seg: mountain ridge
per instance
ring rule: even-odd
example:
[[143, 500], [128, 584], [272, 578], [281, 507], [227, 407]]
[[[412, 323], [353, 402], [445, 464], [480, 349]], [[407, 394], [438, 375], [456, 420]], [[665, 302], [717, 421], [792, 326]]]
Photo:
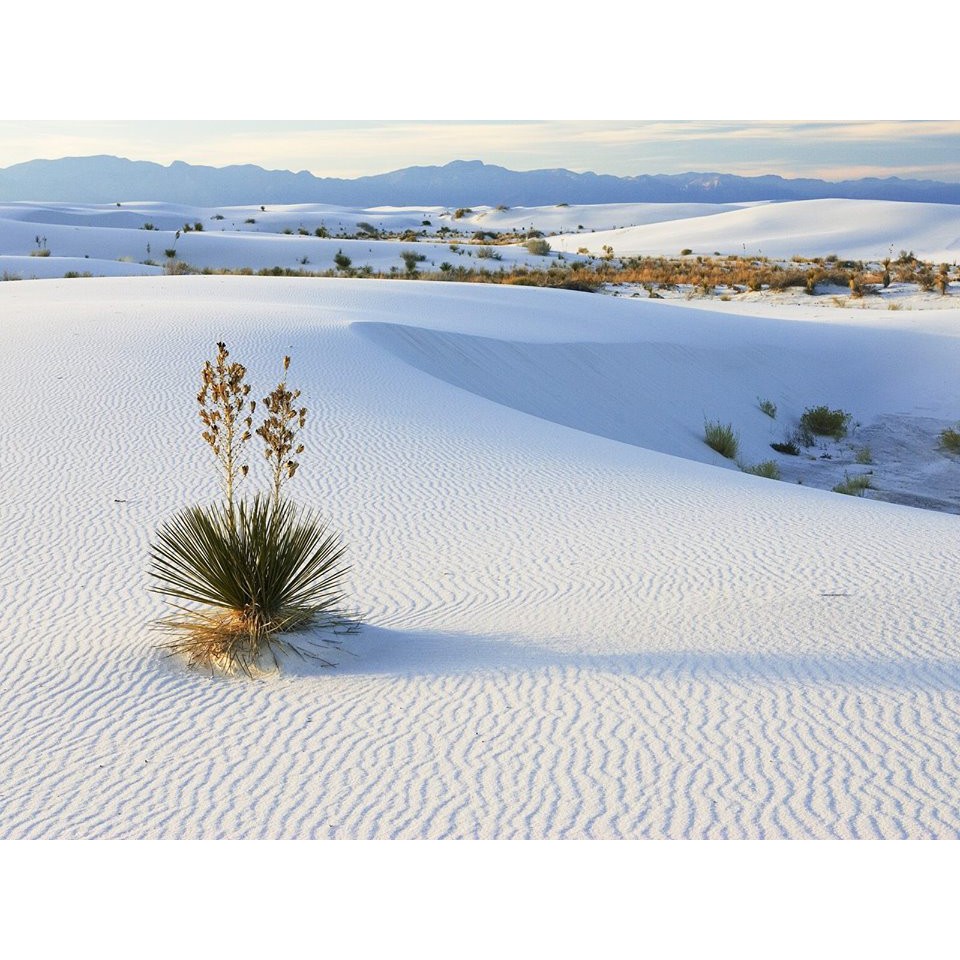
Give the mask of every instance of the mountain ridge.
[[452, 206], [491, 205], [538, 206], [563, 203], [668, 202], [721, 203], [836, 198], [890, 200], [960, 204], [960, 183], [875, 177], [838, 181], [768, 175], [750, 177], [712, 172], [619, 176], [591, 172], [577, 173], [560, 167], [519, 172], [478, 160], [455, 160], [443, 165], [412, 166], [380, 174], [352, 178], [318, 177], [308, 171], [268, 170], [252, 163], [219, 167], [174, 161], [168, 165], [107, 155], [31, 160], [0, 169], [0, 201], [32, 201], [106, 203], [128, 200], [151, 200], [207, 206], [259, 204], [326, 203], [353, 206]]

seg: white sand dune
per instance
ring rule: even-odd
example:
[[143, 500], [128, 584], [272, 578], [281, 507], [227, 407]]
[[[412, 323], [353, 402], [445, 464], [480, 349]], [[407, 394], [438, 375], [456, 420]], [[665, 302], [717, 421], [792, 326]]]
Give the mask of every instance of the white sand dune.
[[[727, 205], [693, 204], [620, 204], [506, 208], [479, 207], [462, 216], [447, 208], [396, 208], [350, 209], [317, 204], [206, 208], [156, 202], [126, 202], [122, 204], [0, 203], [0, 271], [27, 279], [61, 277], [68, 272], [89, 272], [96, 276], [153, 275], [161, 271], [168, 250], [176, 250], [176, 258], [198, 268], [280, 268], [321, 272], [332, 269], [337, 252], [346, 254], [355, 268], [404, 272], [402, 252], [411, 249], [424, 257], [422, 269], [437, 271], [442, 263], [494, 271], [519, 265], [548, 266], [560, 253], [572, 260], [582, 248], [597, 257], [610, 245], [617, 256], [678, 254], [689, 247], [697, 254], [741, 254], [788, 258], [794, 255], [878, 259], [906, 248], [922, 258], [954, 263], [960, 253], [960, 207], [954, 205], [845, 200], [813, 200], [792, 202]], [[548, 235], [553, 252], [549, 257], [530, 255], [521, 243], [496, 245], [497, 259], [480, 259], [473, 243], [450, 243], [437, 233], [444, 227], [470, 238], [478, 232], [539, 231]], [[363, 223], [380, 231], [425, 233], [417, 240], [351, 239]], [[184, 225], [200, 223], [204, 230], [183, 232]], [[51, 251], [48, 257], [29, 256], [42, 248]], [[320, 226], [331, 236], [314, 236]]]
[[[0, 641], [4, 666], [0, 695], [0, 837], [955, 837], [960, 835], [960, 611], [956, 516], [837, 495], [718, 468], [697, 435], [704, 413], [735, 417], [756, 449], [768, 439], [754, 395], [777, 390], [783, 404], [850, 403], [866, 418], [888, 414], [959, 415], [957, 314], [890, 315], [874, 338], [842, 311], [829, 323], [795, 323], [531, 288], [235, 277], [162, 277], [0, 284]], [[194, 407], [199, 367], [221, 337], [267, 390], [286, 352], [312, 415], [296, 495], [324, 510], [351, 546], [353, 595], [367, 622], [335, 670], [290, 661], [283, 674], [252, 681], [198, 675], [158, 654], [149, 624], [165, 607], [147, 588], [146, 553], [157, 524], [184, 505], [216, 494]]]
[[794, 255], [823, 256], [835, 254], [843, 258], [876, 260], [908, 249], [921, 259], [954, 263], [960, 255], [960, 209], [957, 205], [864, 200], [828, 199], [765, 204], [677, 222], [670, 221], [553, 238], [550, 243], [558, 250], [575, 251], [582, 247], [599, 256], [604, 245], [612, 246], [617, 256], [674, 255], [688, 248], [698, 255], [724, 254], [788, 258]]

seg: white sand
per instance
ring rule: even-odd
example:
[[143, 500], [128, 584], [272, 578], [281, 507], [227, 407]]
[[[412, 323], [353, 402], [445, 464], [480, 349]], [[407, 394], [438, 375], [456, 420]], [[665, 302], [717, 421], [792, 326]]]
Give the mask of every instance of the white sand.
[[[771, 427], [755, 406], [756, 394], [775, 396], [787, 416], [811, 402], [849, 405], [865, 423], [890, 414], [947, 421], [960, 415], [958, 312], [890, 313], [877, 332], [843, 313], [803, 323], [548, 290], [367, 281], [203, 277], [0, 283], [0, 642], [5, 670], [0, 690], [0, 837], [955, 837], [960, 835], [960, 616], [957, 517], [755, 478], [724, 468], [698, 437], [704, 414], [735, 419], [755, 460]], [[353, 595], [368, 624], [333, 671], [291, 661], [283, 675], [253, 682], [197, 675], [158, 654], [149, 624], [165, 607], [147, 588], [146, 553], [156, 526], [182, 505], [216, 494], [194, 407], [199, 367], [221, 337], [266, 390], [285, 352], [312, 414], [296, 495], [323, 508], [351, 546]]]
[[955, 264], [960, 253], [960, 205], [863, 200], [825, 199], [766, 204], [690, 219], [624, 226], [617, 230], [600, 230], [594, 233], [566, 235], [550, 240], [556, 250], [575, 251], [582, 247], [599, 256], [604, 246], [612, 246], [616, 256], [655, 255], [677, 256], [686, 248], [698, 255], [722, 254], [787, 258], [797, 254], [810, 257], [836, 255], [842, 258], [876, 260], [889, 256], [896, 258], [902, 250], [912, 251], [921, 259]]

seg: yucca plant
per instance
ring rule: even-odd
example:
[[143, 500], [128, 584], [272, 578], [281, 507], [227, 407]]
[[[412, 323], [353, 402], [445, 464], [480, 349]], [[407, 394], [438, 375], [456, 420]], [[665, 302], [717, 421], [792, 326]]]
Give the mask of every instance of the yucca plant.
[[[345, 548], [337, 534], [329, 530], [319, 514], [281, 497], [281, 486], [293, 476], [298, 465], [291, 457], [305, 449], [297, 440], [297, 431], [304, 426], [307, 410], [292, 406], [301, 393], [285, 386], [291, 358], [284, 357], [284, 378], [264, 402], [269, 413], [262, 427], [251, 430], [256, 404], [247, 400], [246, 367], [229, 361], [225, 345], [219, 342], [216, 364], [205, 363], [198, 400], [204, 440], [212, 450], [220, 468], [223, 501], [185, 509], [160, 527], [151, 552], [150, 574], [155, 582], [152, 590], [172, 600], [178, 612], [159, 621], [159, 626], [174, 635], [166, 645], [171, 652], [184, 655], [190, 665], [216, 667], [250, 673], [268, 658], [279, 668], [279, 653], [290, 651], [331, 664], [319, 651], [340, 645], [339, 634], [356, 628], [357, 621], [343, 613], [343, 582], [349, 569], [344, 562]], [[263, 439], [273, 481], [270, 493], [243, 499], [236, 495], [236, 483], [248, 475], [242, 449], [255, 433]], [[321, 638], [297, 644], [281, 636], [314, 625], [329, 628]]]
[[[225, 503], [187, 508], [161, 527], [152, 554], [150, 573], [157, 582], [154, 591], [173, 600], [199, 605], [193, 608], [177, 604], [178, 613], [160, 621], [160, 625], [176, 635], [167, 645], [172, 652], [184, 654], [191, 665], [216, 665], [249, 673], [267, 655], [278, 665], [277, 653], [289, 650], [316, 656], [317, 643], [312, 650], [283, 640], [279, 635], [315, 624], [337, 628], [350, 627], [350, 622], [341, 612], [345, 597], [341, 586], [349, 568], [343, 562], [345, 547], [316, 513], [291, 503], [257, 495], [252, 500], [236, 503], [233, 514]], [[327, 638], [322, 645], [337, 645]]]

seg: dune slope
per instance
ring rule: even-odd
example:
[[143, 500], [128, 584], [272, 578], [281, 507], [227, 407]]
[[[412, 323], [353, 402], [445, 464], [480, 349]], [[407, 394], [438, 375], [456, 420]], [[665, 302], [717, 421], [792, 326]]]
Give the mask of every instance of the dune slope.
[[[960, 835], [960, 602], [956, 592], [957, 518], [768, 481], [649, 449], [659, 407], [636, 406], [637, 434], [630, 436], [612, 396], [595, 395], [607, 367], [621, 385], [646, 344], [682, 346], [684, 321], [677, 309], [553, 291], [364, 281], [174, 276], [0, 285], [0, 649], [5, 667], [0, 685], [0, 837], [943, 837]], [[145, 553], [157, 524], [181, 506], [217, 492], [193, 405], [199, 367], [222, 337], [265, 393], [287, 352], [312, 417], [296, 495], [324, 510], [351, 546], [353, 594], [367, 624], [332, 671], [292, 661], [282, 675], [248, 681], [199, 675], [158, 654], [149, 624], [165, 607], [147, 588]], [[486, 351], [512, 364], [483, 397], [466, 372]], [[756, 320], [724, 316], [728, 336], [753, 337]], [[707, 342], [733, 395], [744, 369], [731, 369]], [[561, 390], [544, 399], [551, 378], [528, 369], [534, 360], [555, 371]], [[824, 337], [816, 325], [795, 325], [783, 338]], [[569, 371], [593, 368], [593, 377], [578, 388]], [[869, 402], [887, 413], [887, 397], [878, 389]], [[706, 360], [675, 388], [691, 388]], [[703, 336], [718, 321], [700, 313]], [[625, 344], [619, 367], [609, 354]]]

